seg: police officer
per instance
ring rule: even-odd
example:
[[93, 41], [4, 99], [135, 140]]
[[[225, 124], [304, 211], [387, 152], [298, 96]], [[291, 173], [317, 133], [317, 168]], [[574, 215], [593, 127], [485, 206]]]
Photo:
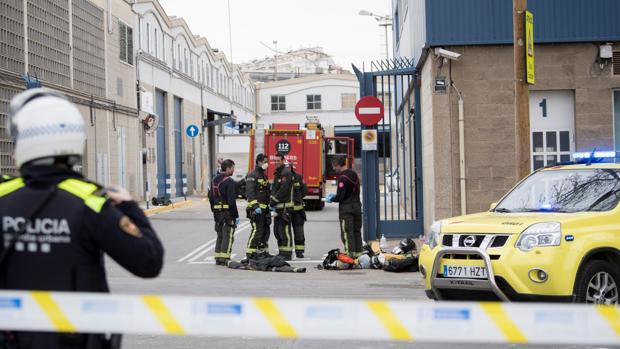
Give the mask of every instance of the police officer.
[[295, 254], [297, 258], [304, 258], [305, 246], [304, 225], [306, 220], [306, 216], [303, 198], [308, 194], [308, 189], [302, 174], [295, 171], [293, 166], [291, 166], [294, 190], [293, 191], [293, 199], [294, 205], [292, 215], [292, 224], [294, 235]]
[[293, 177], [290, 165], [286, 163], [284, 155], [278, 154], [276, 157], [276, 163], [278, 166], [274, 175], [274, 181], [272, 187], [270, 203], [276, 213], [274, 221], [274, 234], [277, 240], [278, 244], [279, 255], [288, 260], [292, 260], [293, 241], [291, 233], [292, 210], [294, 206], [293, 197]]
[[359, 177], [356, 172], [346, 167], [346, 159], [342, 157], [333, 158], [332, 165], [335, 171], [339, 174], [337, 193], [331, 193], [327, 195], [326, 202], [339, 202], [339, 216], [341, 232], [341, 238], [343, 242], [346, 253], [352, 257], [357, 258], [363, 253], [361, 232], [362, 226], [362, 214], [360, 196], [360, 182]]
[[[130, 272], [144, 278], [155, 278], [161, 271], [164, 251], [161, 243], [143, 212], [124, 188], [104, 188], [85, 179], [71, 168], [83, 159], [86, 138], [83, 119], [78, 109], [61, 94], [48, 89], [36, 88], [18, 94], [11, 102], [9, 111], [12, 137], [15, 142], [15, 161], [21, 176], [13, 179], [7, 178], [0, 184], [0, 215], [3, 219], [0, 236], [0, 289], [37, 290], [81, 292], [109, 292], [103, 258], [104, 252]], [[120, 336], [107, 337], [101, 334], [71, 334], [28, 332], [7, 333], [0, 334], [0, 347], [37, 349], [84, 348], [120, 348]]]
[[209, 193], [209, 199], [214, 218], [217, 237], [215, 248], [215, 257], [216, 265], [226, 265], [230, 259], [234, 240], [234, 233], [236, 228], [240, 221], [236, 203], [237, 194], [235, 181], [231, 177], [234, 173], [235, 167], [235, 163], [229, 159], [221, 161], [220, 173], [216, 175], [212, 181]]
[[266, 248], [269, 240], [271, 219], [270, 211], [268, 207], [270, 198], [270, 186], [266, 171], [268, 167], [268, 159], [262, 153], [257, 155], [254, 170], [249, 173], [246, 177], [246, 197], [248, 202], [247, 211], [252, 227], [246, 251], [248, 257], [260, 247]]

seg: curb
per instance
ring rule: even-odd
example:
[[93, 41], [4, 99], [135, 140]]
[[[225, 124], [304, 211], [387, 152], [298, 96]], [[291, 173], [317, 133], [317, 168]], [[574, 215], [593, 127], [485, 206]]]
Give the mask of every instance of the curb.
[[144, 210], [145, 215], [147, 216], [151, 216], [156, 214], [170, 211], [187, 206], [188, 206], [194, 202], [191, 200], [187, 200], [178, 203], [174, 203], [168, 206], [163, 206]]

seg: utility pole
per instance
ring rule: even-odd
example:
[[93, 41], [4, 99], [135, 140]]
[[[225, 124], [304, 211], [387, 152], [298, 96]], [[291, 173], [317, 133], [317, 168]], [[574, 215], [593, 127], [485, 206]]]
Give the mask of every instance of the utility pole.
[[525, 13], [527, 9], [527, 0], [513, 0], [513, 22], [514, 72], [515, 94], [515, 140], [516, 162], [517, 166], [516, 173], [516, 179], [517, 181], [525, 177], [531, 172], [530, 131], [529, 104], [529, 87], [526, 78], [526, 57], [525, 34]]

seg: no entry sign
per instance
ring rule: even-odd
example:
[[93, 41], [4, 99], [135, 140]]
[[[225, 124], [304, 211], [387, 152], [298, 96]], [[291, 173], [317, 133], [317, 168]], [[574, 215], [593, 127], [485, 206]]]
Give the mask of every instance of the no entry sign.
[[375, 125], [383, 118], [384, 114], [384, 108], [383, 104], [377, 97], [373, 96], [367, 96], [362, 98], [356, 103], [355, 110], [355, 114], [358, 120], [363, 124], [367, 126], [371, 126]]

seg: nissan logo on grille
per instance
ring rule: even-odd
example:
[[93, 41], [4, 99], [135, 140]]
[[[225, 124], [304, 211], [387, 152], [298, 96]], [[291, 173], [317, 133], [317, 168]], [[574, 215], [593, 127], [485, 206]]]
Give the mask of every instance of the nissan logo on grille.
[[475, 244], [476, 240], [475, 236], [469, 235], [471, 236], [467, 236], [463, 241], [463, 244], [467, 247], [471, 247]]

